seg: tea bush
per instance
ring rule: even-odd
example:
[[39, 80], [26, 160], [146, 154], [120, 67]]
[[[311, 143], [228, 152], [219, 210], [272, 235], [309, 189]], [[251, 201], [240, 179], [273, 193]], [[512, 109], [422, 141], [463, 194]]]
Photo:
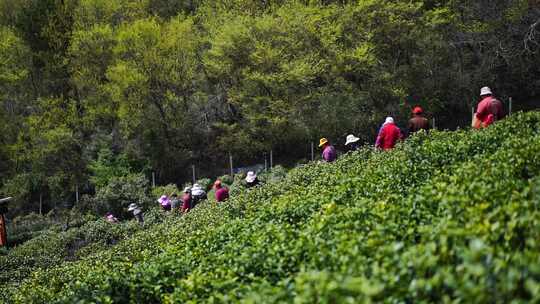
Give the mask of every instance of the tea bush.
[[97, 189], [94, 197], [84, 196], [77, 209], [83, 212], [90, 212], [97, 215], [102, 215], [111, 212], [116, 216], [120, 218], [127, 218], [131, 215], [126, 211], [130, 203], [137, 203], [140, 207], [148, 208], [154, 205], [152, 197], [150, 195], [150, 191], [147, 179], [143, 174], [129, 174], [125, 176], [112, 177], [106, 185]]
[[484, 130], [416, 134], [390, 152], [380, 152], [367, 147], [344, 156], [334, 163], [309, 164], [293, 170], [282, 180], [240, 193], [223, 204], [203, 203], [184, 217], [171, 217], [149, 229], [138, 233], [108, 250], [101, 251], [75, 262], [37, 271], [17, 289], [6, 290], [3, 297], [17, 303], [164, 302], [240, 302], [249, 303], [272, 302], [306, 303], [409, 302], [538, 302], [540, 296], [540, 112], [515, 115]]
[[173, 184], [169, 184], [167, 185], [154, 187], [151, 192], [152, 192], [152, 196], [154, 200], [154, 201], [163, 195], [166, 195], [170, 197], [172, 194], [176, 193], [177, 195], [181, 194], [181, 190], [179, 190], [177, 186]]

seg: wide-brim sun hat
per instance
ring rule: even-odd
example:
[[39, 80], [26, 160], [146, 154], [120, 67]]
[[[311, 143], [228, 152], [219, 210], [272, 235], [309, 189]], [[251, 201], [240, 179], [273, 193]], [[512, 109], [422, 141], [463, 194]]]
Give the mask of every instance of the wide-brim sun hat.
[[214, 183], [214, 185], [212, 186], [216, 187], [214, 188], [221, 187], [221, 181], [220, 180], [216, 180]]
[[128, 207], [128, 211], [132, 211], [138, 208], [138, 207], [135, 203], [131, 203]]
[[481, 89], [480, 96], [488, 95], [492, 95], [492, 92], [490, 88], [486, 86], [487, 87], [482, 87]]
[[256, 173], [252, 171], [249, 171], [246, 176], [246, 179], [245, 180], [249, 183], [250, 183], [254, 182], [257, 177]]
[[350, 134], [346, 137], [346, 141], [345, 145], [349, 145], [349, 144], [358, 142], [361, 139], [357, 137], [352, 134]]
[[191, 189], [188, 185], [188, 187], [184, 188], [183, 193], [187, 193], [191, 191]]
[[328, 141], [326, 138], [321, 138], [320, 140], [319, 147], [321, 147], [329, 142]]

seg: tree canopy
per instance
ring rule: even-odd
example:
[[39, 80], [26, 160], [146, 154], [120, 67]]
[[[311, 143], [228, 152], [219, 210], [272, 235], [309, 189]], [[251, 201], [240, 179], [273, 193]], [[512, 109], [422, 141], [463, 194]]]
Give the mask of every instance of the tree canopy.
[[224, 163], [229, 152], [239, 159], [249, 159], [273, 148], [290, 158], [299, 157], [305, 144], [324, 136], [339, 144], [347, 133], [353, 133], [369, 143], [386, 115], [394, 115], [401, 124], [407, 119], [412, 105], [422, 105], [441, 127], [452, 128], [466, 125], [481, 86], [489, 85], [504, 102], [511, 96], [517, 101], [515, 108], [532, 107], [540, 92], [540, 6], [536, 1], [516, 0], [473, 1], [457, 0], [419, 0], [409, 1], [387, 0], [334, 1], [328, 0], [68, 0], [0, 0], [0, 184], [3, 192], [15, 193], [24, 203], [17, 210], [37, 210], [37, 198], [44, 195], [50, 209], [59, 201], [72, 199], [74, 186], [84, 185], [89, 191], [103, 183], [104, 168], [96, 174], [96, 162], [107, 155], [129, 163], [129, 170], [143, 172], [151, 167], [163, 183], [184, 181], [190, 174], [189, 165], [199, 163], [211, 175]]

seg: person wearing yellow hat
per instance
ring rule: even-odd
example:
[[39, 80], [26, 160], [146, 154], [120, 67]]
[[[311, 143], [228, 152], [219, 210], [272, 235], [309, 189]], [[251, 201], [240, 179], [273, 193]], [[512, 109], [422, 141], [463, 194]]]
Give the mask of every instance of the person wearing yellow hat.
[[332, 146], [326, 138], [321, 138], [320, 141], [319, 147], [322, 148], [322, 156], [323, 160], [327, 162], [331, 162], [335, 161], [337, 156], [335, 148]]

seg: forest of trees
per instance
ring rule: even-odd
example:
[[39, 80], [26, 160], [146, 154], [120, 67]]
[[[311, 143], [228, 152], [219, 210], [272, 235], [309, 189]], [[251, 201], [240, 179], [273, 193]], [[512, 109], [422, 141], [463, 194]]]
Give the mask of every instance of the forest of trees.
[[190, 178], [190, 165], [196, 164], [211, 175], [216, 167], [225, 168], [229, 153], [247, 162], [272, 149], [291, 158], [303, 157], [306, 143], [324, 136], [334, 141], [343, 140], [346, 134], [353, 133], [366, 142], [372, 142], [376, 131], [386, 115], [394, 115], [402, 125], [414, 104], [423, 106], [439, 127], [451, 129], [469, 124], [471, 108], [478, 101], [479, 88], [488, 84], [503, 101], [512, 96], [517, 110], [533, 107], [540, 94], [540, 3], [536, 0], [340, 0], [0, 0], [0, 193], [17, 196], [13, 213], [37, 212], [40, 197], [45, 211], [73, 198], [75, 186], [89, 193], [107, 182], [107, 177], [135, 172], [146, 174], [155, 170], [160, 183], [182, 182]]

